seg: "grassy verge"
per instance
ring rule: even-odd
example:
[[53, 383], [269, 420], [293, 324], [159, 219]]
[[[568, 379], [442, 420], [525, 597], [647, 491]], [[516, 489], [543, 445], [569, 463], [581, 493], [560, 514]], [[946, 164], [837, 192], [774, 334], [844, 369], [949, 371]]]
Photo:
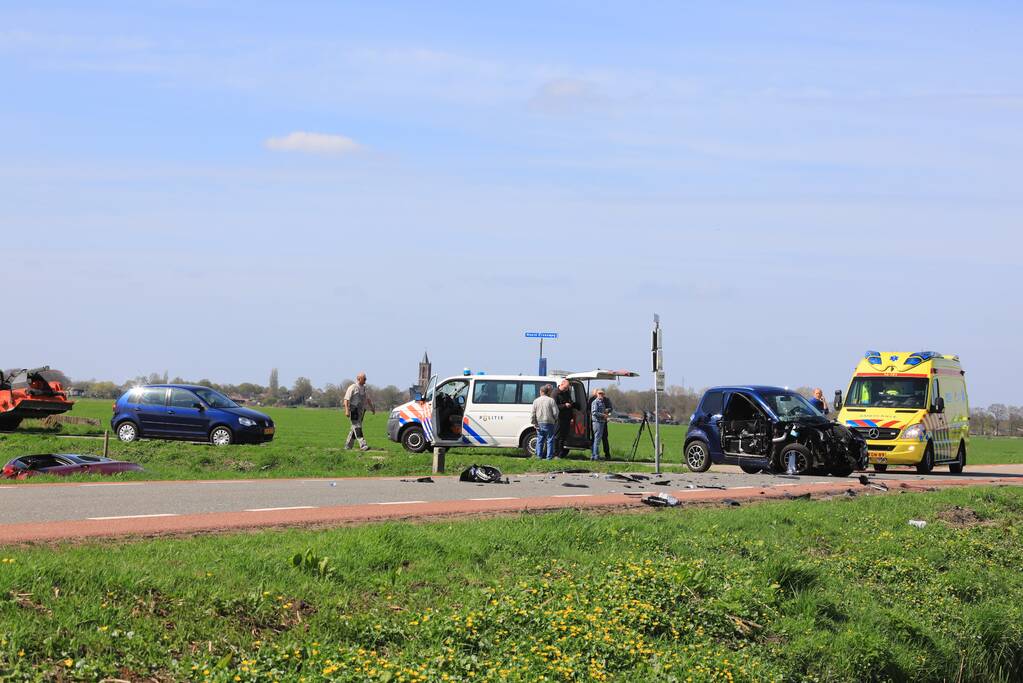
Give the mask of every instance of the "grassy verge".
[[[338, 410], [269, 408], [264, 410], [275, 420], [279, 430], [273, 442], [258, 446], [235, 446], [218, 450], [206, 444], [145, 440], [130, 445], [111, 440], [111, 456], [140, 462], [147, 471], [123, 478], [161, 479], [267, 477], [403, 476], [430, 472], [431, 454], [412, 455], [386, 438], [386, 414], [367, 415], [366, 432], [374, 451], [368, 454], [344, 451], [343, 444], [347, 423]], [[10, 434], [0, 434], [0, 463], [23, 454], [53, 452], [102, 453], [102, 442], [96, 438], [108, 425], [111, 401], [80, 400], [70, 414], [102, 420], [101, 428], [68, 424], [59, 433], [42, 429], [37, 422], [27, 420], [23, 429]], [[565, 461], [546, 463], [526, 459], [521, 452], [507, 449], [459, 449], [448, 453], [448, 469], [456, 472], [477, 461], [494, 465], [509, 473], [563, 469]], [[968, 465], [1023, 462], [1023, 439], [975, 439], [971, 441]], [[686, 427], [666, 426], [661, 428], [667, 469], [682, 470], [681, 453]], [[612, 424], [609, 432], [614, 459], [630, 460], [638, 425]], [[650, 438], [644, 433], [637, 448], [636, 465], [600, 465], [601, 470], [641, 469], [654, 458]], [[574, 466], [589, 466], [587, 452], [573, 451]]]
[[[111, 456], [139, 462], [147, 471], [122, 478], [165, 479], [256, 477], [361, 476], [399, 476], [430, 473], [433, 454], [410, 454], [386, 437], [387, 414], [368, 414], [365, 423], [366, 435], [374, 450], [366, 454], [342, 449], [348, 423], [339, 410], [268, 408], [264, 410], [276, 421], [278, 432], [270, 444], [216, 448], [208, 445], [175, 441], [144, 440], [131, 444], [122, 444], [111, 436]], [[58, 432], [43, 430], [37, 421], [26, 421], [23, 428], [10, 434], [0, 434], [0, 462], [29, 453], [67, 452], [102, 454], [102, 441], [96, 438], [107, 428], [111, 411], [111, 401], [80, 400], [70, 415], [95, 418], [102, 421], [101, 428], [67, 424]], [[566, 468], [566, 461], [541, 462], [527, 459], [521, 451], [507, 449], [456, 449], [447, 455], [448, 471], [457, 472], [471, 464], [481, 462], [496, 465], [506, 472], [547, 471]], [[612, 457], [629, 460], [638, 425], [614, 424], [611, 429]], [[637, 450], [636, 462], [652, 462], [653, 452], [650, 439], [644, 434]], [[684, 427], [668, 426], [661, 431], [666, 444], [677, 443], [680, 452]], [[573, 451], [570, 466], [590, 466], [587, 452]], [[631, 465], [598, 465], [600, 470], [645, 469]], [[677, 453], [671, 458], [681, 470], [681, 457]]]
[[[0, 550], [0, 669], [13, 679], [97, 680], [103, 677], [203, 681], [627, 680], [1014, 681], [1023, 676], [1023, 550], [1023, 490], [974, 488], [928, 494], [766, 504], [738, 509], [665, 510], [650, 514], [608, 515], [567, 512], [418, 525], [391, 523], [318, 532], [294, 530], [123, 543]], [[909, 518], [929, 521], [924, 530], [907, 526]]]

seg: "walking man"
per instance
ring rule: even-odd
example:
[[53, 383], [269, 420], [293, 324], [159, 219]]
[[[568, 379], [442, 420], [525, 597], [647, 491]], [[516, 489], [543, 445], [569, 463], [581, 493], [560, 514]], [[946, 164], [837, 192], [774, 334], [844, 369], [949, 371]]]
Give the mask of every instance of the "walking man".
[[559, 390], [555, 399], [559, 410], [559, 417], [558, 436], [559, 446], [558, 451], [560, 456], [564, 457], [568, 455], [569, 450], [567, 445], [571, 430], [571, 423], [576, 406], [573, 398], [571, 385], [568, 379], [562, 379], [558, 386]]
[[593, 427], [593, 437], [591, 453], [591, 460], [595, 461], [599, 459], [599, 450], [601, 443], [606, 435], [607, 421], [611, 409], [607, 405], [604, 389], [598, 389], [591, 408], [591, 419]]
[[531, 422], [536, 427], [536, 454], [539, 459], [552, 460], [555, 450], [555, 441], [559, 416], [558, 406], [552, 397], [553, 385], [547, 384], [540, 389], [541, 395], [536, 398], [532, 404]]
[[367, 407], [375, 414], [375, 408], [367, 393], [365, 386], [367, 377], [365, 373], [358, 373], [356, 381], [347, 388], [343, 401], [345, 415], [351, 419], [351, 427], [345, 443], [345, 449], [350, 450], [355, 440], [359, 442], [361, 451], [368, 451], [370, 448], [364, 436], [362, 422]]

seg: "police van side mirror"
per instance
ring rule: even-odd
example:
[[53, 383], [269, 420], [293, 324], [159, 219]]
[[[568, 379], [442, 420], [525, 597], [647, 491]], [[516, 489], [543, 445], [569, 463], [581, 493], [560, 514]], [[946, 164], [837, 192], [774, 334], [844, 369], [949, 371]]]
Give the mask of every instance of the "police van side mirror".
[[843, 398], [841, 390], [836, 390], [834, 395], [833, 408], [836, 411], [840, 410], [843, 404]]
[[944, 412], [945, 406], [944, 399], [940, 396], [936, 398], [934, 406], [932, 412], [940, 414]]

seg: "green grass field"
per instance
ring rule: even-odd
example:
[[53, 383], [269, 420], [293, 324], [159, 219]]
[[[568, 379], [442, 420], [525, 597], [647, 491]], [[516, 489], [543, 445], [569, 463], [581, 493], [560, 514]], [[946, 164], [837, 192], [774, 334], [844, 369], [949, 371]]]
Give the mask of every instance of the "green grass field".
[[[429, 524], [388, 523], [321, 531], [291, 530], [129, 542], [0, 549], [0, 680], [389, 681], [1019, 681], [1023, 675], [1023, 489], [973, 488], [933, 493], [762, 504], [744, 508], [663, 510], [648, 514], [599, 514], [570, 511]], [[924, 530], [908, 526], [908, 519], [926, 520]]]
[[[348, 424], [340, 410], [268, 408], [263, 410], [275, 420], [278, 430], [273, 443], [256, 446], [235, 446], [217, 449], [205, 444], [145, 440], [132, 444], [121, 444], [111, 435], [111, 456], [140, 462], [147, 471], [128, 478], [165, 479], [195, 478], [345, 476], [404, 476], [431, 472], [432, 454], [411, 455], [386, 437], [386, 413], [367, 415], [365, 430], [374, 452], [363, 454], [342, 449]], [[60, 432], [44, 431], [36, 421], [26, 421], [18, 432], [0, 435], [0, 458], [3, 462], [22, 454], [55, 452], [102, 453], [102, 441], [94, 437], [108, 427], [112, 401], [79, 400], [70, 415], [101, 419], [103, 427], [64, 426]], [[493, 464], [508, 473], [564, 469], [566, 461], [543, 462], [527, 459], [522, 452], [506, 449], [457, 449], [448, 453], [447, 470], [454, 473], [473, 463]], [[1023, 462], [1023, 439], [985, 439], [972, 439], [968, 465]], [[682, 470], [681, 455], [685, 426], [663, 426], [662, 431], [666, 469]], [[617, 460], [629, 460], [638, 425], [612, 423], [610, 430], [613, 457]], [[637, 464], [596, 464], [600, 470], [644, 469], [653, 461], [653, 447], [645, 433], [636, 452]], [[573, 451], [571, 466], [590, 466], [587, 452]], [[65, 438], [75, 434], [85, 438]]]

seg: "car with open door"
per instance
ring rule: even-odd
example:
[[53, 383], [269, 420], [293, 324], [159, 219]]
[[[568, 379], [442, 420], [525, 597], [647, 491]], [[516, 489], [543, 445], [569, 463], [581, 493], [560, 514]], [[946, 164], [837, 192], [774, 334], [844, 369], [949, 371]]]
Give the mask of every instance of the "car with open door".
[[8, 479], [25, 479], [33, 476], [45, 474], [59, 476], [69, 476], [77, 474], [91, 474], [110, 475], [133, 471], [142, 471], [142, 467], [135, 463], [115, 460], [101, 456], [70, 454], [39, 454], [22, 456], [7, 463], [2, 470], [2, 477]]
[[521, 449], [534, 456], [536, 447], [536, 432], [530, 420], [532, 403], [540, 394], [540, 388], [547, 383], [556, 387], [563, 378], [569, 381], [575, 407], [565, 445], [571, 449], [590, 449], [592, 441], [592, 429], [588, 413], [588, 382], [638, 376], [631, 371], [613, 370], [595, 370], [586, 372], [546, 376], [465, 374], [438, 380], [437, 376], [430, 379], [426, 392], [392, 410], [388, 422], [388, 435], [391, 440], [402, 444], [407, 451], [419, 453], [433, 447], [488, 447]]
[[783, 388], [751, 385], [715, 387], [707, 390], [691, 419], [683, 448], [683, 461], [694, 472], [704, 472], [713, 464], [734, 464], [747, 473], [787, 470], [790, 460], [795, 474], [829, 473], [835, 476], [847, 476], [855, 470], [865, 468], [867, 461], [866, 441], [859, 435], [845, 426], [830, 420], [800, 394]]

